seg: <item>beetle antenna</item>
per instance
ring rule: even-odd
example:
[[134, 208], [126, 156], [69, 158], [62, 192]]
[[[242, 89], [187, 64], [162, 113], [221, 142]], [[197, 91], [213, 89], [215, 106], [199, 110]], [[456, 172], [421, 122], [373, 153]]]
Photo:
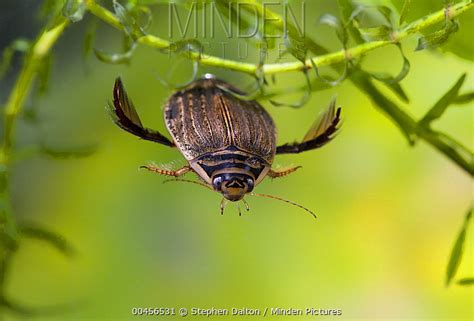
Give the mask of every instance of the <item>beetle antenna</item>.
[[252, 193], [249, 195], [274, 199], [291, 204], [304, 210], [310, 214], [316, 219], [317, 217], [315, 213], [307, 208], [299, 204], [292, 201], [288, 200], [275, 196], [266, 194]]
[[196, 184], [205, 187], [207, 189], [212, 190], [209, 186], [203, 183], [196, 181], [189, 180], [185, 179], [175, 178], [174, 179], [170, 179], [163, 181], [163, 183], [174, 182], [184, 182]]

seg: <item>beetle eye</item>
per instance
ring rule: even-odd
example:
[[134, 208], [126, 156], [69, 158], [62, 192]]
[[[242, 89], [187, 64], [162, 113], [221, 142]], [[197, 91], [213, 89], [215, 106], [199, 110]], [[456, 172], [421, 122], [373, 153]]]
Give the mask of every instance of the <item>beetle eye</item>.
[[252, 191], [254, 187], [254, 180], [252, 178], [248, 178], [246, 179], [247, 183], [247, 190], [246, 192], [248, 193]]
[[222, 176], [217, 176], [217, 177], [213, 179], [213, 186], [215, 190], [219, 191], [221, 190], [222, 180]]

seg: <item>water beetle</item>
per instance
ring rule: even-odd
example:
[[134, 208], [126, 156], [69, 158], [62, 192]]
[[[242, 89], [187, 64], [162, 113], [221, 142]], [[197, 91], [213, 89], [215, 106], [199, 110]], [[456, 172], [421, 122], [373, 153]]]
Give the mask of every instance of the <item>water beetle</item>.
[[221, 193], [224, 198], [220, 205], [222, 214], [226, 199], [233, 202], [242, 200], [246, 194], [268, 197], [284, 201], [305, 209], [314, 216], [313, 212], [293, 202], [269, 195], [252, 193], [253, 189], [267, 176], [274, 178], [285, 176], [297, 170], [300, 166], [281, 170], [271, 169], [275, 154], [297, 153], [318, 148], [326, 144], [333, 138], [340, 120], [341, 107], [335, 109], [335, 99], [331, 102], [330, 106], [314, 124], [301, 142], [289, 143], [276, 147], [277, 132], [272, 118], [258, 102], [241, 99], [231, 93], [244, 94], [240, 90], [207, 73], [203, 78], [193, 82], [184, 89], [176, 91], [168, 100], [164, 109], [164, 119], [172, 141], [157, 131], [144, 127], [132, 102], [128, 97], [120, 78], [116, 79], [113, 94], [113, 102], [110, 106], [115, 123], [123, 129], [141, 138], [171, 147], [177, 147], [188, 162], [187, 166], [174, 170], [170, 170], [151, 165], [141, 167], [160, 174], [175, 177], [179, 177], [189, 172], [195, 172], [205, 183], [195, 182]]

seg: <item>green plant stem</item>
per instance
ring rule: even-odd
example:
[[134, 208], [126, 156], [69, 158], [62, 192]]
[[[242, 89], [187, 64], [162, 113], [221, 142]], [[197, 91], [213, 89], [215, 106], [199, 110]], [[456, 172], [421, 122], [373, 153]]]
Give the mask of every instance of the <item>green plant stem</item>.
[[[474, 175], [474, 169], [472, 152], [468, 149], [458, 142], [443, 134], [436, 131], [429, 127], [419, 126], [416, 120], [395, 103], [385, 97], [381, 91], [375, 86], [370, 78], [366, 74], [355, 72], [347, 78], [371, 99], [375, 107], [379, 109], [401, 129], [411, 143], [413, 143], [415, 136], [423, 139], [471, 175]], [[400, 35], [406, 36], [414, 32], [420, 31], [435, 23], [444, 21], [446, 16], [450, 18], [454, 17], [454, 13], [458, 14], [467, 10], [473, 6], [466, 6], [470, 3], [462, 2], [447, 9], [441, 10], [429, 16], [420, 19], [410, 24], [401, 31], [398, 32], [397, 39], [400, 39]], [[283, 30], [282, 17], [265, 8], [256, 0], [246, 0], [256, 5], [259, 15], [264, 14], [271, 17], [274, 24], [281, 31]], [[319, 57], [331, 56], [326, 49], [321, 47], [307, 36], [304, 40], [306, 46], [314, 53], [318, 52], [323, 53]], [[291, 37], [298, 37], [294, 29], [290, 23], [288, 30]], [[353, 48], [363, 48], [364, 44]], [[375, 45], [381, 44], [379, 40]]]
[[65, 18], [61, 18], [54, 27], [41, 33], [27, 55], [25, 56], [23, 66], [11, 92], [4, 109], [3, 140], [0, 152], [0, 244], [1, 249], [0, 258], [0, 267], [6, 266], [10, 251], [15, 249], [17, 242], [17, 237], [18, 233], [16, 225], [11, 213], [11, 199], [9, 193], [9, 168], [14, 140], [14, 132], [17, 118], [22, 109], [30, 91], [42, 62], [65, 29], [69, 22]]
[[[239, 71], [251, 74], [255, 74], [257, 70], [257, 66], [250, 63], [244, 63], [208, 55], [192, 51], [185, 52], [185, 56], [190, 59], [194, 60], [206, 65], [220, 67], [236, 71]], [[124, 30], [124, 26], [120, 22], [118, 18], [111, 12], [100, 5], [94, 0], [86, 0], [86, 5], [90, 13], [91, 13], [113, 27], [120, 30]], [[139, 43], [157, 49], [172, 49], [174, 43], [164, 39], [151, 35], [137, 35], [135, 37]]]
[[474, 175], [474, 169], [472, 165], [472, 153], [457, 142], [445, 136], [429, 127], [419, 126], [418, 122], [391, 100], [385, 97], [376, 87], [370, 78], [359, 72], [350, 77], [354, 79], [353, 83], [372, 100], [373, 103], [377, 106], [398, 126], [424, 140], [434, 147], [471, 175]]
[[[401, 108], [391, 101], [387, 102], [383, 94], [365, 77], [350, 77], [349, 79], [364, 92], [368, 95], [371, 100], [398, 126], [423, 139], [449, 158], [473, 176], [474, 171], [470, 158], [471, 153], [453, 140], [449, 142], [442, 138], [441, 134], [429, 128], [420, 129], [417, 122]], [[330, 53], [309, 38], [304, 38], [305, 42], [311, 50], [324, 53], [312, 58], [316, 66], [332, 66], [353, 58], [359, 57], [375, 49], [396, 43], [412, 34], [418, 33], [435, 25], [442, 22], [447, 18], [451, 19], [473, 8], [474, 4], [470, 1], [463, 1], [428, 15], [413, 22], [392, 34], [389, 40], [364, 43], [348, 49]], [[195, 52], [188, 52], [185, 57], [198, 61], [204, 65], [214, 66], [255, 75], [259, 72], [259, 65], [230, 60]], [[304, 64], [298, 61], [286, 63], [266, 64], [260, 67], [265, 75], [314, 68], [309, 58]], [[114, 14], [98, 4], [95, 0], [86, 0], [86, 6], [91, 13], [117, 29], [124, 30], [123, 26]], [[151, 35], [135, 35], [139, 43], [158, 49], [168, 49], [172, 47], [173, 43], [167, 40]], [[256, 0], [247, 0], [254, 5], [260, 15], [266, 15], [278, 29], [283, 30], [283, 20], [281, 16], [264, 7]], [[292, 25], [288, 24], [290, 36], [295, 37], [296, 33]], [[363, 81], [366, 87], [360, 86], [356, 81]], [[459, 149], [468, 156], [463, 156]], [[453, 144], [460, 148], [453, 148]]]
[[[326, 54], [311, 58], [315, 64], [319, 67], [339, 64], [348, 59], [352, 59], [363, 55], [378, 48], [390, 45], [396, 43], [412, 34], [417, 33], [433, 26], [443, 21], [446, 17], [453, 18], [461, 14], [474, 7], [474, 4], [470, 1], [464, 1], [451, 6], [447, 9], [443, 9], [424, 17], [409, 24], [397, 32], [393, 33], [390, 40], [368, 42], [348, 49]], [[190, 52], [185, 55], [193, 60], [197, 60], [204, 65], [214, 66], [255, 75], [258, 73], [259, 65], [235, 61], [195, 52]], [[278, 73], [300, 71], [304, 69], [311, 69], [313, 66], [309, 58], [304, 64], [299, 61], [285, 63], [265, 64], [260, 68], [266, 75]], [[89, 11], [100, 19], [118, 29], [123, 30], [124, 27], [113, 13], [101, 6], [94, 0], [86, 0], [86, 5]], [[167, 49], [172, 48], [173, 43], [167, 40], [151, 35], [136, 35], [139, 43], [158, 49]], [[264, 12], [271, 15], [278, 27], [283, 21], [280, 16], [267, 9]], [[264, 9], [256, 0], [250, 0], [247, 2], [255, 4], [259, 14], [263, 14]]]
[[14, 132], [17, 118], [21, 111], [30, 91], [42, 62], [65, 29], [69, 22], [64, 18], [60, 18], [57, 24], [52, 28], [41, 33], [33, 46], [25, 57], [23, 66], [11, 92], [4, 109], [3, 140], [0, 152], [0, 308], [12, 308], [9, 304], [5, 297], [5, 285], [8, 267], [10, 263], [12, 255], [15, 251], [18, 245], [18, 229], [15, 221], [12, 215], [12, 207], [9, 189], [9, 168], [14, 142]]
[[17, 116], [21, 111], [30, 91], [39, 67], [42, 61], [49, 52], [69, 23], [67, 19], [63, 18], [54, 28], [44, 31], [39, 37], [30, 51], [25, 58], [23, 66], [7, 101], [4, 111], [4, 132], [3, 143], [0, 155], [0, 164], [7, 165], [9, 160], [13, 143], [13, 134]]

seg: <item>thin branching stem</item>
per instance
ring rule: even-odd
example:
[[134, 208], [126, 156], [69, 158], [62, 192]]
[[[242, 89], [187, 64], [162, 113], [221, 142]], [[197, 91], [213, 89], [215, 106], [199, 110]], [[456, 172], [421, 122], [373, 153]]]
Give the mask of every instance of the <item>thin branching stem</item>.
[[6, 104], [4, 109], [3, 128], [3, 140], [0, 152], [0, 258], [0, 308], [6, 307], [6, 302], [4, 296], [4, 291], [6, 272], [12, 253], [16, 249], [18, 241], [18, 233], [16, 223], [12, 216], [11, 205], [11, 199], [9, 193], [9, 168], [14, 142], [14, 132], [17, 119], [31, 90], [32, 86], [40, 68], [41, 64], [65, 29], [69, 22], [65, 18], [61, 18], [53, 28], [44, 31], [40, 34], [35, 43], [26, 56], [25, 55], [23, 66], [15, 83]]
[[[472, 160], [472, 152], [461, 144], [453, 139], [428, 127], [418, 125], [418, 121], [406, 112], [397, 104], [387, 98], [374, 84], [368, 75], [358, 72], [354, 72], [348, 79], [357, 87], [370, 98], [376, 108], [380, 109], [385, 115], [399, 127], [409, 131], [412, 136], [417, 136], [431, 145], [468, 173], [474, 176], [474, 166]], [[462, 2], [452, 6], [448, 7], [438, 11], [428, 16], [421, 18], [405, 27], [400, 31], [392, 35], [392, 39], [397, 41], [413, 33], [419, 32], [437, 23], [445, 21], [446, 17], [451, 19], [457, 15], [473, 7], [471, 2]], [[264, 14], [272, 18], [270, 21], [279, 29], [283, 29], [282, 20], [281, 16], [264, 7], [256, 0], [247, 0], [255, 4], [260, 16]], [[388, 43], [382, 41], [367, 43], [354, 47], [349, 50], [365, 50], [364, 46], [369, 45], [373, 46], [372, 50]], [[310, 48], [314, 48], [319, 46], [310, 38], [306, 37], [304, 40], [306, 45]], [[318, 57], [330, 57], [335, 54], [328, 53], [326, 49], [318, 47], [319, 52], [327, 53]], [[293, 30], [289, 29], [290, 36], [297, 36]], [[413, 137], [408, 138], [413, 143]]]
[[[317, 67], [334, 65], [342, 63], [348, 59], [352, 59], [363, 55], [378, 48], [390, 45], [396, 43], [412, 34], [414, 34], [429, 28], [445, 20], [447, 15], [451, 19], [461, 14], [474, 7], [474, 3], [470, 1], [464, 1], [435, 12], [411, 23], [397, 32], [393, 33], [390, 40], [376, 41], [365, 43], [354, 47], [315, 57], [306, 60], [305, 64], [299, 61], [283, 63], [265, 64], [260, 67], [265, 75], [288, 72], [300, 71], [313, 68], [312, 60]], [[258, 64], [245, 63], [196, 52], [186, 52], [186, 57], [198, 61], [204, 65], [214, 66], [236, 71], [247, 73], [252, 75], [256, 75], [259, 68]], [[86, 0], [86, 4], [89, 11], [100, 19], [112, 26], [123, 31], [124, 27], [113, 13], [100, 5], [94, 0]], [[167, 49], [172, 47], [173, 43], [169, 41], [153, 35], [136, 36], [139, 43], [158, 49]], [[282, 23], [281, 17], [267, 9], [266, 10], [267, 17], [270, 12], [277, 20], [270, 20], [275, 23]], [[255, 3], [258, 10], [264, 10], [258, 2], [254, 0], [248, 2]]]
[[[333, 66], [344, 62], [348, 59], [352, 59], [363, 56], [369, 52], [382, 47], [395, 44], [413, 34], [419, 33], [444, 21], [448, 18], [452, 19], [474, 7], [473, 1], [463, 1], [421, 18], [392, 33], [389, 40], [367, 42], [347, 49], [321, 55], [307, 59], [304, 64], [299, 61], [284, 63], [265, 64], [261, 66], [254, 64], [235, 61], [195, 52], [186, 52], [186, 57], [200, 62], [200, 64], [220, 67], [225, 69], [247, 73], [256, 76], [259, 71], [265, 75], [306, 70], [314, 67]], [[449, 143], [443, 140], [440, 134], [430, 128], [419, 128], [417, 121], [409, 115], [394, 103], [385, 104], [377, 97], [384, 97], [378, 89], [371, 84], [370, 80], [364, 79], [368, 87], [362, 88], [357, 82], [365, 77], [348, 77], [351, 81], [370, 97], [376, 106], [382, 110], [398, 127], [410, 129], [413, 134], [423, 139], [471, 175], [474, 174], [473, 165], [469, 158], [472, 153], [453, 140]], [[120, 22], [110, 11], [97, 4], [95, 0], [85, 0], [90, 12], [102, 20], [116, 28], [123, 30], [124, 26]], [[171, 48], [173, 42], [151, 35], [137, 36], [138, 42], [151, 47], [162, 49]], [[261, 16], [267, 16], [278, 29], [283, 30], [283, 18], [279, 15], [264, 7], [256, 0], [248, 0], [249, 3], [253, 3]], [[313, 48], [316, 44], [307, 37], [304, 41], [310, 41]], [[289, 29], [290, 36], [296, 31]], [[451, 148], [451, 144], [455, 144], [457, 148]], [[290, 23], [287, 27], [293, 27]], [[321, 52], [327, 52], [323, 48]]]
[[420, 126], [418, 122], [401, 108], [394, 102], [386, 97], [379, 91], [370, 78], [361, 73], [355, 73], [352, 77], [356, 86], [369, 97], [376, 106], [383, 111], [386, 116], [392, 120], [395, 124], [401, 128], [405, 128], [414, 135], [422, 139], [431, 145], [468, 173], [474, 176], [474, 171], [472, 163], [472, 152], [461, 144], [445, 135], [438, 132], [430, 127]]
[[[11, 92], [4, 109], [4, 126], [3, 143], [0, 152], [0, 164], [1, 168], [0, 175], [0, 180], [2, 183], [0, 186], [0, 197], [7, 193], [8, 186], [7, 182], [8, 178], [8, 167], [11, 156], [11, 152], [14, 142], [14, 131], [17, 117], [22, 109], [26, 98], [27, 98], [42, 62], [64, 30], [69, 23], [67, 19], [63, 18], [56, 26], [51, 29], [44, 31], [38, 38], [34, 45], [26, 56], [24, 62], [23, 66]], [[3, 222], [8, 221], [3, 216], [0, 220]], [[2, 214], [9, 211], [1, 211]], [[7, 197], [2, 197], [2, 199], [7, 199]]]
[[7, 165], [9, 160], [13, 143], [13, 135], [16, 119], [23, 107], [25, 100], [28, 96], [42, 61], [50, 51], [68, 24], [68, 20], [64, 18], [63, 20], [50, 30], [46, 30], [41, 34], [32, 48], [26, 56], [22, 69], [7, 101], [4, 111], [4, 132], [3, 143], [0, 155], [0, 164]]

